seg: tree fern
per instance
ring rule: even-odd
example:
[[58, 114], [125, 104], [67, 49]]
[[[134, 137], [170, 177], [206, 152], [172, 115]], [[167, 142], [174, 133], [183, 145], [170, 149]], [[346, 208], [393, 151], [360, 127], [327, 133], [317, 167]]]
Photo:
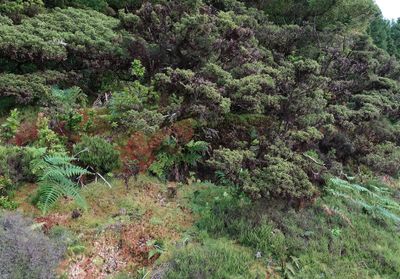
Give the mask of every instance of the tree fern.
[[79, 192], [80, 188], [78, 184], [73, 180], [82, 175], [91, 173], [89, 171], [73, 164], [74, 158], [60, 155], [56, 155], [52, 156], [46, 156], [42, 159], [34, 162], [34, 168], [38, 174], [39, 178], [38, 182], [39, 188], [38, 192], [39, 200], [38, 205], [45, 213], [61, 196], [67, 196], [73, 198], [77, 204], [83, 208], [87, 207], [85, 200]]

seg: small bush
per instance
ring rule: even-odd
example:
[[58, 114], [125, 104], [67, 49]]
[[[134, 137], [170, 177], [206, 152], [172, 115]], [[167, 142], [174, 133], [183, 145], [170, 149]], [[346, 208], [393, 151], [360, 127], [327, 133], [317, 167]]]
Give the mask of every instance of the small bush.
[[64, 245], [57, 242], [51, 239], [39, 231], [35, 230], [35, 227], [31, 221], [17, 214], [6, 213], [0, 217], [0, 277], [5, 279], [26, 278], [33, 278], [44, 279], [56, 277], [55, 271], [64, 253], [65, 249]]
[[12, 210], [16, 209], [19, 205], [18, 203], [12, 200], [11, 200], [9, 196], [0, 196], [0, 208], [2, 208], [8, 210]]
[[51, 129], [50, 128], [50, 122], [49, 118], [44, 115], [43, 113], [39, 113], [36, 124], [38, 131], [37, 137], [38, 137], [36, 144], [37, 147], [46, 148], [48, 149], [49, 153], [65, 153], [65, 146], [64, 146], [62, 141], [56, 133]]
[[[111, 115], [110, 120], [122, 127], [131, 131], [140, 131], [149, 134], [153, 134], [164, 120], [164, 116], [155, 109], [154, 104], [158, 97], [158, 94], [152, 88], [142, 85], [137, 81], [136, 81], [122, 91], [114, 93], [110, 101], [109, 107]], [[138, 67], [135, 71], [135, 75], [140, 75], [140, 70]]]
[[11, 111], [10, 115], [6, 120], [0, 127], [1, 137], [4, 141], [7, 141], [13, 138], [17, 131], [20, 124], [20, 120], [19, 111], [15, 109]]
[[82, 141], [74, 146], [74, 151], [76, 154], [79, 153], [78, 157], [82, 163], [93, 168], [97, 172], [105, 174], [110, 172], [114, 169], [120, 167], [119, 152], [114, 149], [113, 145], [101, 138], [97, 136], [93, 137], [85, 136], [82, 139]]
[[11, 180], [12, 184], [15, 186], [22, 182], [32, 182], [35, 180], [35, 176], [32, 171], [31, 166], [31, 162], [43, 153], [40, 152], [41, 149], [27, 147], [23, 148], [12, 146], [0, 146], [0, 175], [2, 175], [6, 178]]
[[269, 165], [260, 172], [259, 179], [257, 184], [264, 196], [269, 196], [269, 195], [287, 198], [309, 198], [317, 192], [314, 186], [310, 181], [308, 177], [301, 167], [289, 161], [279, 157], [274, 157], [269, 159]]
[[254, 154], [249, 150], [231, 150], [227, 148], [223, 148], [214, 150], [214, 155], [206, 162], [209, 166], [216, 170], [216, 173], [223, 174], [224, 178], [234, 184], [239, 185], [244, 183], [241, 178], [243, 170], [245, 166], [246, 162], [254, 158]]

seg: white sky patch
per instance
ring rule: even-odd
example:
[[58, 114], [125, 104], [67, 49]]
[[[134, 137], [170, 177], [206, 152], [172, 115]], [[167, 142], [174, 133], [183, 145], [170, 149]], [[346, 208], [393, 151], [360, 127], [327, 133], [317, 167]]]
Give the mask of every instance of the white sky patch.
[[375, 1], [382, 11], [384, 17], [388, 19], [395, 19], [400, 18], [400, 0], [375, 0]]

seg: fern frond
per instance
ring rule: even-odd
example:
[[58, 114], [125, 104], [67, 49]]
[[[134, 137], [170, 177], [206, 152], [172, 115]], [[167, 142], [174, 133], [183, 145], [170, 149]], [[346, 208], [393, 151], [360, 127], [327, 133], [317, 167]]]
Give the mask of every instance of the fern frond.
[[86, 209], [87, 205], [84, 198], [79, 194], [79, 187], [72, 179], [85, 174], [90, 174], [90, 172], [83, 168], [72, 164], [75, 158], [63, 156], [45, 156], [40, 164], [41, 174], [39, 177], [39, 204], [44, 213], [62, 196], [67, 196], [73, 198], [78, 205]]
[[89, 174], [90, 172], [83, 168], [78, 166], [72, 165], [67, 165], [62, 168], [62, 173], [63, 171], [64, 176], [68, 177], [81, 176], [79, 175]]
[[338, 178], [334, 178], [330, 180], [330, 187], [327, 192], [334, 196], [339, 197], [361, 207], [365, 210], [375, 215], [389, 219], [394, 221], [400, 223], [400, 216], [395, 213], [396, 212], [400, 213], [400, 205], [394, 200], [387, 196], [391, 192], [387, 189], [383, 188], [379, 188], [373, 185], [369, 185], [370, 189], [358, 184], [353, 184]]
[[48, 183], [44, 183], [46, 184], [41, 184], [39, 190], [39, 206], [41, 210], [45, 213], [48, 211], [49, 207], [55, 203], [62, 195], [62, 191], [60, 186], [58, 184]]
[[60, 166], [65, 165], [69, 165], [75, 158], [64, 156], [45, 156], [44, 159], [44, 161], [51, 165]]

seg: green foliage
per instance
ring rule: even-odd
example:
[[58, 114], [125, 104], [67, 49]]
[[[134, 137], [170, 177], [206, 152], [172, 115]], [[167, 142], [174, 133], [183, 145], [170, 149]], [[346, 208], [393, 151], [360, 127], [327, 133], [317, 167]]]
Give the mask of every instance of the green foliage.
[[2, 25], [0, 29], [0, 36], [3, 38], [0, 44], [0, 49], [4, 52], [10, 54], [10, 58], [31, 61], [56, 61], [60, 62], [70, 58], [69, 53], [88, 60], [102, 58], [121, 54], [121, 49], [118, 48], [118, 44], [112, 43], [118, 41], [117, 35], [113, 30], [118, 24], [117, 20], [92, 10], [83, 10], [71, 8], [63, 9], [56, 8], [48, 13], [40, 14], [35, 17], [23, 19], [20, 25]]
[[36, 146], [40, 148], [47, 148], [47, 150], [51, 153], [65, 153], [65, 147], [62, 142], [58, 135], [52, 130], [50, 129], [49, 125], [49, 121], [48, 117], [47, 117], [42, 114], [40, 114], [37, 119], [37, 123], [36, 124], [38, 131], [38, 138], [36, 142]]
[[14, 209], [18, 208], [19, 204], [14, 201], [9, 198], [11, 197], [5, 196], [0, 196], [0, 208], [7, 210], [16, 210]]
[[382, 14], [378, 14], [375, 18], [370, 24], [368, 31], [373, 40], [376, 45], [386, 51], [391, 55], [393, 55], [398, 59], [400, 56], [400, 50], [399, 46], [400, 38], [400, 31], [399, 33], [400, 25], [400, 21], [390, 21], [384, 18]]
[[400, 147], [395, 144], [391, 142], [386, 142], [376, 146], [372, 149], [372, 153], [368, 154], [363, 161], [375, 171], [381, 173], [385, 173], [391, 175], [398, 175], [400, 170]]
[[263, 196], [275, 195], [287, 198], [310, 198], [316, 193], [316, 189], [309, 179], [307, 175], [301, 167], [289, 161], [279, 157], [273, 157], [268, 160], [269, 164], [266, 168], [262, 169], [259, 176], [257, 178], [258, 182], [257, 184], [261, 189]]
[[[11, 188], [12, 190], [12, 183], [11, 179], [7, 176], [1, 175], [0, 178], [0, 196], [7, 195], [7, 193]], [[1, 166], [1, 170], [2, 169], [5, 167]], [[2, 170], [1, 172], [3, 172]]]
[[55, 102], [54, 106], [63, 106], [72, 108], [77, 107], [84, 107], [87, 103], [87, 97], [82, 90], [78, 87], [74, 87], [63, 90], [59, 88], [55, 87], [56, 88], [52, 88], [52, 92], [51, 93], [53, 99], [54, 97], [54, 102]]
[[120, 165], [119, 152], [115, 149], [113, 145], [102, 138], [96, 136], [94, 137], [84, 136], [80, 142], [74, 146], [74, 153], [78, 155], [79, 159], [85, 166], [90, 167], [96, 172], [102, 174], [106, 174], [119, 167]]
[[217, 173], [223, 174], [223, 177], [227, 179], [232, 183], [237, 185], [242, 184], [241, 178], [242, 178], [243, 169], [247, 160], [251, 160], [255, 156], [252, 152], [248, 150], [232, 150], [225, 148], [214, 150], [213, 156], [208, 160], [207, 159], [207, 164], [217, 171]]
[[131, 66], [131, 72], [132, 76], [137, 77], [135, 78], [142, 79], [144, 77], [145, 73], [145, 69], [142, 64], [140, 60], [135, 59], [132, 63]]
[[43, 212], [47, 212], [52, 205], [59, 199], [64, 196], [72, 197], [78, 205], [83, 208], [88, 208], [84, 198], [79, 192], [79, 185], [73, 180], [83, 175], [90, 174], [90, 172], [78, 166], [72, 164], [75, 158], [59, 155], [54, 156], [45, 156], [43, 159], [32, 162], [34, 171], [38, 176], [38, 182], [39, 188], [37, 193], [38, 199], [38, 206]]
[[378, 10], [379, 10], [374, 2], [370, 0], [360, 0], [350, 1], [341, 0], [337, 1], [327, 0], [316, 1], [318, 0], [305, 1], [287, 0], [282, 1], [278, 0], [273, 0], [261, 5], [268, 14], [271, 15], [276, 22], [281, 24], [296, 23], [300, 23], [303, 21], [314, 21], [318, 28], [331, 28], [335, 27], [340, 28], [353, 28], [357, 30], [366, 28], [369, 22]]
[[20, 74], [4, 73], [0, 74], [0, 96], [5, 99], [5, 97], [11, 98], [14, 103], [27, 104], [40, 102], [41, 103], [46, 103], [49, 101], [51, 94], [50, 95], [51, 90], [50, 85], [63, 82], [67, 79], [67, 75], [53, 71], [48, 71], [44, 72], [38, 72], [34, 74]]
[[23, 17], [30, 16], [34, 16], [39, 13], [44, 11], [44, 4], [42, 0], [5, 0], [0, 3], [0, 13], [7, 16], [11, 18], [16, 22], [20, 22]]
[[189, 167], [195, 167], [202, 158], [202, 154], [208, 149], [208, 143], [203, 141], [196, 141], [192, 140], [186, 144], [182, 146], [172, 137], [168, 137], [163, 143], [157, 155], [157, 160], [150, 166], [149, 171], [161, 179], [165, 179], [169, 177], [177, 181], [182, 181], [189, 175]]
[[246, 278], [256, 278], [266, 276], [264, 271], [258, 267], [257, 267], [252, 255], [245, 249], [237, 247], [232, 243], [223, 239], [219, 240], [207, 240], [199, 244], [190, 244], [186, 247], [175, 252], [172, 259], [172, 267], [167, 272], [165, 278], [194, 278], [200, 276], [206, 278], [231, 278], [235, 277]]
[[119, 127], [125, 129], [127, 128], [131, 131], [141, 131], [148, 134], [154, 133], [159, 127], [164, 119], [163, 115], [154, 109], [154, 103], [158, 100], [158, 95], [151, 87], [147, 87], [141, 84], [137, 80], [121, 91], [114, 93], [109, 104], [111, 116], [111, 121], [118, 123]]
[[5, 146], [0, 146], [0, 173], [2, 178], [0, 186], [2, 184], [4, 188], [0, 190], [6, 192], [14, 189], [18, 186], [23, 182], [34, 182], [36, 178], [31, 167], [30, 163], [35, 160], [41, 157], [44, 153], [45, 149], [39, 149], [31, 147], [27, 147]]
[[19, 112], [17, 109], [15, 109], [11, 111], [10, 115], [6, 120], [1, 126], [1, 130], [0, 131], [2, 140], [7, 141], [13, 138], [17, 131], [20, 125]]
[[400, 224], [400, 206], [391, 196], [391, 190], [373, 185], [364, 186], [357, 184], [347, 182], [338, 178], [334, 178], [330, 180], [330, 188], [327, 190], [336, 197], [344, 199], [360, 207], [368, 213], [375, 217], [386, 218]]

